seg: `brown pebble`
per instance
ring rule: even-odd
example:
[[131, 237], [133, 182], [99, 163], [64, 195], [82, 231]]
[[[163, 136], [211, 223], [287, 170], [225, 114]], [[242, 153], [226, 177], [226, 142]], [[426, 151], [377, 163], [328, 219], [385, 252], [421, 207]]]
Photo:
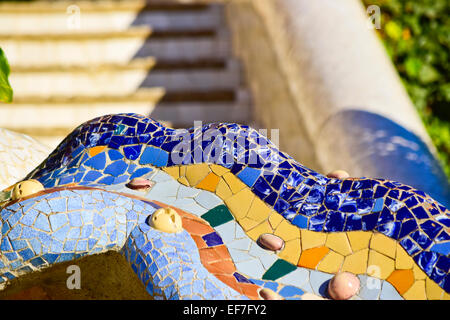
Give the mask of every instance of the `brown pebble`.
[[278, 251], [282, 249], [284, 245], [284, 241], [279, 237], [272, 234], [262, 234], [258, 239], [257, 241], [258, 245], [264, 249], [274, 251]]
[[346, 171], [342, 170], [336, 170], [327, 174], [327, 177], [332, 178], [340, 179], [344, 179], [349, 178], [349, 174]]
[[153, 182], [147, 179], [141, 178], [133, 178], [126, 186], [129, 188], [133, 190], [145, 191], [151, 188], [154, 184]]
[[260, 297], [264, 300], [282, 300], [281, 296], [272, 290], [267, 288], [264, 288], [259, 291], [259, 293]]
[[331, 298], [335, 300], [347, 300], [354, 296], [359, 290], [360, 286], [360, 282], [358, 277], [351, 273], [347, 272], [342, 272], [336, 274], [330, 281], [328, 287], [328, 293]]

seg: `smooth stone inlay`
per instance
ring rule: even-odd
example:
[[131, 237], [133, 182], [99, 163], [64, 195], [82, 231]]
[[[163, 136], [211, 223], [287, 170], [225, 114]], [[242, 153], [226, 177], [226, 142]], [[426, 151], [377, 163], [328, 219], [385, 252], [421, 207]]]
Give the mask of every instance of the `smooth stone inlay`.
[[257, 241], [258, 245], [264, 249], [273, 251], [277, 251], [281, 250], [284, 246], [284, 240], [279, 237], [272, 234], [262, 234], [258, 239]]
[[143, 191], [147, 191], [148, 190], [152, 187], [154, 186], [154, 182], [144, 178], [133, 178], [126, 186], [129, 188], [133, 190]]
[[272, 290], [267, 288], [264, 288], [259, 291], [259, 293], [260, 297], [264, 300], [282, 300], [281, 296]]
[[359, 290], [360, 284], [358, 277], [351, 273], [347, 272], [342, 272], [337, 274], [330, 280], [328, 288], [328, 293], [331, 298], [335, 300], [347, 300], [354, 296]]

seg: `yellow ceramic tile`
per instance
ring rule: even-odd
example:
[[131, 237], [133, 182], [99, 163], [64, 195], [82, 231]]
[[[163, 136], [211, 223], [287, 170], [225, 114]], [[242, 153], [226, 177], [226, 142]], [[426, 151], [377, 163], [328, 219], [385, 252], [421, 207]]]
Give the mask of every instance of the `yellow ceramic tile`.
[[231, 191], [230, 187], [228, 185], [224, 180], [225, 179], [220, 179], [216, 189], [216, 195], [223, 200], [225, 200], [232, 196], [233, 194]]
[[226, 205], [233, 214], [237, 220], [244, 218], [247, 214], [249, 210], [255, 196], [249, 189], [243, 189], [238, 193], [228, 199], [224, 200]]
[[259, 237], [261, 234], [268, 233], [273, 233], [273, 231], [268, 222], [269, 221], [264, 221], [264, 222], [258, 225], [247, 232], [247, 234], [252, 240], [256, 241]]
[[228, 185], [229, 185], [231, 190], [233, 193], [234, 194], [240, 191], [245, 188], [247, 188], [247, 186], [233, 174], [229, 172], [225, 174], [224, 173], [223, 177]]
[[180, 177], [178, 180], [178, 182], [179, 182], [184, 185], [189, 187], [190, 186], [188, 180], [183, 176], [184, 177]]
[[181, 177], [185, 177], [186, 173], [187, 166], [184, 165], [179, 167], [180, 173], [179, 172], [180, 176]]
[[213, 192], [215, 192], [220, 179], [217, 175], [211, 172], [195, 187], [197, 188], [208, 191]]
[[421, 269], [420, 268], [416, 263], [414, 263], [413, 270], [415, 279], [418, 280], [423, 280], [427, 278], [427, 276], [425, 272]]
[[211, 171], [218, 175], [219, 176], [221, 176], [230, 171], [230, 170], [222, 166], [214, 164], [213, 163], [210, 167]]
[[300, 238], [300, 230], [284, 219], [275, 230], [275, 235], [280, 236], [283, 240], [288, 241], [293, 239]]
[[360, 231], [353, 231], [351, 232], [347, 232], [347, 236], [348, 238], [353, 252], [368, 248], [369, 246], [370, 239], [372, 235], [372, 232]]
[[396, 269], [409, 269], [413, 268], [414, 262], [414, 261], [401, 246], [400, 244], [397, 244], [397, 247], [395, 265]]
[[174, 179], [178, 179], [180, 176], [180, 168], [176, 166], [172, 167], [169, 167], [163, 168], [163, 171], [167, 173], [173, 177]]
[[368, 257], [369, 249], [363, 249], [361, 250], [356, 252], [346, 257], [345, 258], [344, 263], [342, 269], [342, 271], [347, 271], [356, 274], [365, 274], [367, 270]]
[[247, 215], [247, 217], [255, 221], [262, 222], [260, 221], [267, 220], [269, 216], [272, 209], [260, 199], [257, 197], [255, 197], [249, 211]]
[[278, 226], [284, 219], [280, 214], [275, 211], [272, 210], [269, 216], [269, 222], [274, 230], [275, 229], [278, 227]]
[[299, 262], [300, 255], [301, 251], [301, 248], [300, 239], [295, 239], [285, 242], [285, 244], [284, 248], [278, 255], [279, 257], [295, 265]]
[[330, 233], [327, 235], [327, 239], [325, 245], [326, 246], [336, 252], [344, 256], [346, 256], [352, 253], [352, 252], [346, 233], [340, 232], [342, 233]]
[[410, 300], [426, 300], [425, 281], [426, 280], [419, 280], [414, 283], [411, 287], [403, 296], [405, 299]]
[[186, 171], [186, 178], [191, 186], [195, 186], [203, 180], [210, 172], [209, 166], [206, 164], [195, 164], [197, 165], [193, 165], [187, 166]]
[[239, 224], [241, 225], [245, 232], [246, 232], [261, 223], [262, 222], [257, 222], [246, 217], [239, 220]]
[[376, 278], [385, 279], [390, 276], [394, 269], [394, 260], [374, 250], [370, 250], [369, 252], [368, 269], [367, 274]]
[[445, 291], [437, 284], [432, 280], [429, 278], [428, 277], [425, 281], [426, 293], [427, 299], [430, 300], [439, 300], [443, 299], [444, 293]]
[[443, 300], [447, 300], [446, 301], [450, 300], [450, 294], [445, 292], [444, 295], [444, 296]]
[[391, 239], [383, 234], [379, 233], [374, 233], [370, 242], [370, 248], [375, 250], [389, 257], [394, 258], [395, 258], [397, 243], [395, 240]]
[[300, 229], [302, 245], [302, 250], [306, 250], [311, 248], [324, 246], [327, 238], [327, 234], [325, 233], [309, 231], [310, 230]]
[[333, 251], [330, 251], [322, 260], [317, 266], [317, 270], [324, 272], [332, 273], [336, 273], [339, 271], [344, 260], [344, 256]]

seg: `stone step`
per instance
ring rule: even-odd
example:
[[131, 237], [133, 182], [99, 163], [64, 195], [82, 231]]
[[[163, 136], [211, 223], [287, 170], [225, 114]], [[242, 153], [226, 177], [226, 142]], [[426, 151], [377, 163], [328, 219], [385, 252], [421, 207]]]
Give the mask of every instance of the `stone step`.
[[171, 60], [198, 60], [212, 58], [225, 58], [231, 55], [231, 45], [229, 37], [225, 31], [216, 32], [208, 34], [185, 33], [183, 37], [181, 33], [173, 33], [168, 35], [158, 34], [151, 36], [151, 29], [143, 27], [133, 27], [126, 31], [92, 34], [88, 37], [81, 34], [70, 37], [41, 35], [41, 37], [33, 35], [23, 35], [21, 39], [10, 36], [0, 36], [0, 46], [6, 54], [10, 65], [25, 66], [72, 65], [92, 65], [114, 63], [125, 63], [137, 57], [147, 57], [151, 56], [156, 59]]
[[[234, 91], [189, 91], [167, 92], [162, 88], [152, 88], [148, 89], [140, 89], [132, 94], [119, 96], [115, 95], [97, 96], [97, 97], [82, 95], [70, 98], [66, 96], [39, 97], [15, 97], [12, 104], [0, 104], [0, 127], [16, 128], [31, 127], [37, 127], [36, 122], [41, 127], [72, 127], [102, 114], [132, 112], [143, 114], [150, 114], [157, 105], [158, 110], [166, 106], [176, 106], [180, 107], [200, 105], [231, 105], [237, 101], [249, 101], [242, 99], [246, 96], [241, 93], [242, 89]], [[169, 120], [168, 113], [163, 113], [157, 117], [164, 120]], [[172, 111], [178, 109], [172, 107]]]
[[224, 21], [224, 17], [221, 6], [215, 5], [161, 5], [149, 4], [145, 5], [131, 4], [105, 4], [93, 2], [93, 5], [86, 6], [77, 2], [63, 5], [53, 5], [37, 8], [29, 4], [25, 7], [21, 5], [17, 7], [10, 4], [0, 3], [0, 34], [4, 35], [35, 34], [68, 34], [80, 32], [87, 33], [96, 32], [123, 31], [132, 26], [148, 25], [154, 30], [188, 30], [192, 31], [196, 30], [220, 28]]
[[240, 84], [240, 67], [238, 61], [230, 59], [226, 62], [224, 67], [207, 66], [207, 68], [184, 68], [181, 64], [178, 69], [160, 69], [150, 70], [154, 64], [154, 59], [136, 59], [129, 64], [116, 67], [106, 66], [71, 68], [59, 68], [52, 67], [48, 69], [39, 68], [25, 69], [12, 69], [9, 80], [14, 90], [14, 97], [63, 95], [73, 97], [80, 95], [96, 96], [101, 95], [124, 95], [131, 94], [139, 88], [164, 87], [166, 91], [213, 90], [225, 90], [237, 88]]
[[202, 121], [203, 124], [217, 122], [228, 122], [244, 124], [248, 124], [251, 120], [252, 116], [251, 111], [251, 99], [248, 91], [242, 88], [236, 91], [236, 101], [218, 101], [206, 103], [199, 103], [195, 101], [173, 102], [163, 102], [156, 105], [151, 115], [153, 118], [160, 119], [164, 121], [170, 121], [175, 128], [189, 128], [194, 126], [194, 121]]
[[193, 127], [194, 121], [213, 122], [228, 122], [249, 123], [251, 116], [249, 93], [243, 89], [239, 89], [234, 92], [227, 91], [191, 92], [168, 94], [164, 95], [163, 89], [157, 88], [141, 89], [131, 95], [118, 97], [114, 96], [92, 97], [79, 97], [71, 99], [64, 97], [53, 97], [49, 99], [38, 98], [22, 99], [16, 99], [14, 103], [1, 105], [0, 110], [0, 127], [27, 134], [51, 147], [55, 147], [68, 134], [81, 123], [102, 115], [116, 113], [126, 113], [131, 112], [150, 116], [156, 119], [173, 123], [178, 127]]
[[[83, 12], [100, 12], [105, 13], [112, 11], [143, 11], [147, 10], [156, 11], [191, 11], [189, 12], [206, 10], [212, 3], [200, 3], [203, 1], [181, 0], [80, 0], [75, 3]], [[17, 14], [26, 13], [30, 14], [37, 13], [60, 12], [74, 3], [73, 1], [65, 0], [35, 0], [31, 1], [6, 1], [0, 3], [0, 12], [5, 13], [12, 13]]]

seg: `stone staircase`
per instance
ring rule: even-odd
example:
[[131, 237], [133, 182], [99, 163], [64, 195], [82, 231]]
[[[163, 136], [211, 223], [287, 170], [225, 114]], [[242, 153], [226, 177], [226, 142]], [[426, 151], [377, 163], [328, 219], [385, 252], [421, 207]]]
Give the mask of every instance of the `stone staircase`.
[[232, 55], [230, 36], [222, 4], [185, 4], [174, 2], [147, 2], [143, 0], [118, 1], [109, 0], [105, 1], [50, 2], [38, 1], [28, 3], [0, 3], [0, 45], [6, 53], [11, 66], [10, 82], [14, 90], [14, 103], [0, 105], [0, 127], [28, 134], [53, 148], [79, 124], [94, 117], [109, 113], [130, 112], [149, 115], [156, 119], [167, 122], [174, 127], [191, 127], [196, 119], [205, 122], [236, 122], [248, 125], [251, 119], [251, 99], [243, 80], [240, 62]]

